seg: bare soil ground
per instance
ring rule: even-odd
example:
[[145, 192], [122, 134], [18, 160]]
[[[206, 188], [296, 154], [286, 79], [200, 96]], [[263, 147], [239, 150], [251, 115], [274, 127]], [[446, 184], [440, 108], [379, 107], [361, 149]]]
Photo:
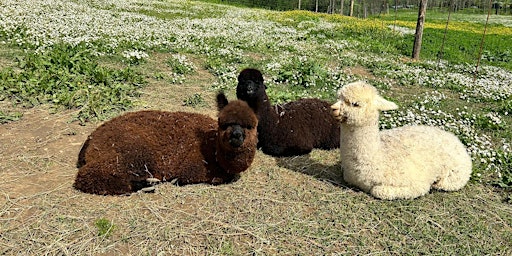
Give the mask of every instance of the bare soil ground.
[[[447, 193], [435, 191], [419, 199], [389, 202], [377, 200], [342, 183], [337, 150], [327, 151], [316, 150], [307, 156], [284, 158], [273, 158], [258, 152], [252, 167], [237, 181], [230, 184], [215, 186], [201, 184], [178, 187], [168, 183], [158, 185], [155, 193], [135, 193], [129, 196], [101, 196], [86, 194], [76, 190], [72, 186], [77, 170], [75, 165], [78, 152], [87, 135], [96, 128], [99, 122], [82, 125], [71, 121], [74, 111], [60, 111], [54, 114], [45, 106], [35, 108], [16, 110], [25, 112], [21, 120], [0, 126], [0, 255], [320, 255], [351, 254], [442, 254], [446, 252], [465, 254], [512, 254], [512, 206], [504, 201], [504, 194], [488, 186], [472, 183], [459, 192]], [[215, 116], [214, 93], [205, 89], [213, 79], [203, 70], [190, 79], [193, 83], [171, 85], [151, 80], [134, 110], [143, 108], [193, 111]], [[195, 108], [182, 106], [182, 101], [187, 97], [200, 91], [210, 107]], [[110, 229], [103, 232], [95, 224], [103, 218], [111, 223]], [[1, 109], [13, 109], [7, 103], [2, 102]], [[234, 90], [228, 97], [233, 100]]]

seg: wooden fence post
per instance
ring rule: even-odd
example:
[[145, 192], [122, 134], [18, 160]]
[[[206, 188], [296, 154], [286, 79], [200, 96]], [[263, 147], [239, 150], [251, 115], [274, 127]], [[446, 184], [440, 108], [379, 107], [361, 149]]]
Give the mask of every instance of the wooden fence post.
[[418, 17], [416, 28], [415, 37], [413, 48], [412, 57], [413, 59], [418, 60], [419, 58], [420, 53], [421, 49], [422, 37], [423, 31], [426, 12], [427, 2], [429, 0], [421, 0], [420, 3]]

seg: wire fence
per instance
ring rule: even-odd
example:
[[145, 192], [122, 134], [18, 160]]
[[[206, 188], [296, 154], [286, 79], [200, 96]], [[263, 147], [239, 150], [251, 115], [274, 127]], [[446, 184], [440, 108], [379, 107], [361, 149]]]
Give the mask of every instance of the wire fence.
[[[272, 1], [266, 0], [209, 0], [212, 2], [241, 5], [249, 7], [263, 8], [275, 10], [306, 10], [325, 13], [333, 13], [364, 18], [370, 15], [374, 15], [388, 13], [396, 10], [407, 9], [417, 9], [420, 1], [414, 0], [276, 0]], [[430, 0], [426, 9], [432, 9], [449, 10], [454, 12], [463, 11], [469, 13], [480, 13], [484, 14], [488, 12], [489, 8], [492, 8], [493, 14], [502, 15], [512, 15], [512, 0], [499, 1], [489, 0]]]

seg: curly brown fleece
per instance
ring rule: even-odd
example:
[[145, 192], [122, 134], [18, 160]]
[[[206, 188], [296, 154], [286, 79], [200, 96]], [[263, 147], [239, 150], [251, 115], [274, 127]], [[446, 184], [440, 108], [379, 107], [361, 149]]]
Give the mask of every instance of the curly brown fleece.
[[206, 115], [183, 112], [143, 111], [129, 113], [115, 118], [98, 127], [86, 140], [79, 154], [77, 165], [79, 169], [74, 185], [79, 190], [89, 193], [105, 195], [127, 194], [149, 186], [147, 178], [155, 178], [162, 181], [176, 181], [181, 185], [195, 183], [221, 184], [232, 181], [238, 173], [245, 171], [251, 164], [255, 155], [257, 140], [257, 118], [252, 109], [243, 101], [228, 102], [224, 94], [218, 94], [217, 101], [219, 111], [218, 122]]
[[266, 88], [261, 71], [254, 69], [243, 69], [238, 77], [237, 94], [238, 99], [246, 101], [255, 111], [259, 119], [258, 130], [258, 145], [264, 153], [274, 156], [290, 156], [307, 154], [314, 148], [327, 149], [340, 148], [340, 123], [331, 115], [331, 103], [318, 99], [301, 99], [281, 105], [272, 106], [265, 90]]

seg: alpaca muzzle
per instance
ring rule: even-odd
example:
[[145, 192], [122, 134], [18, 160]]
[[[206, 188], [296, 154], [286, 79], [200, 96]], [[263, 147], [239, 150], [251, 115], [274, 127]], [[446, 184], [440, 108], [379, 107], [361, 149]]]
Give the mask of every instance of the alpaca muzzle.
[[243, 128], [239, 125], [234, 125], [232, 128], [232, 132], [230, 133], [229, 140], [229, 144], [233, 147], [240, 147], [244, 142], [245, 137]]
[[343, 116], [342, 117], [341, 106], [341, 101], [339, 101], [337, 102], [331, 106], [332, 114], [334, 118], [342, 122], [347, 118]]
[[253, 81], [247, 81], [246, 91], [247, 95], [252, 97], [253, 96], [256, 94], [258, 87], [258, 85]]

